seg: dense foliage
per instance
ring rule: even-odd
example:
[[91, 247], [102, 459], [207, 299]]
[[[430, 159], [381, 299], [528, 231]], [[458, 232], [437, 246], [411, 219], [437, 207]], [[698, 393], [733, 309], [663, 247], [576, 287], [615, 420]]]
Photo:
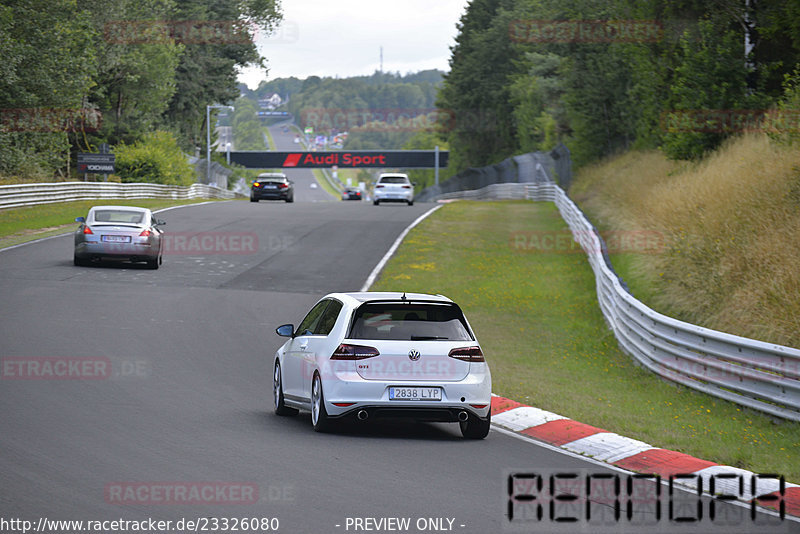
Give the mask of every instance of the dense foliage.
[[256, 98], [264, 98], [276, 92], [288, 102], [286, 109], [294, 115], [295, 121], [301, 128], [312, 127], [317, 132], [327, 134], [345, 131], [349, 133], [346, 145], [347, 149], [399, 149], [417, 132], [436, 127], [437, 111], [435, 104], [437, 92], [444, 74], [436, 69], [407, 74], [376, 72], [372, 75], [343, 78], [323, 78], [311, 76], [304, 80], [293, 78], [278, 79], [262, 83], [252, 96]]
[[[457, 117], [481, 114], [490, 119], [479, 128], [459, 124], [443, 132], [451, 148], [451, 161], [458, 169], [494, 163], [516, 152], [548, 149], [562, 141], [571, 149], [575, 161], [580, 164], [632, 147], [659, 147], [672, 159], [696, 158], [715, 148], [731, 134], [753, 127], [764, 111], [776, 105], [784, 91], [784, 79], [800, 62], [800, 10], [796, 2], [725, 0], [710, 2], [695, 0], [613, 0], [605, 3], [586, 0], [472, 0], [461, 20], [446, 79], [436, 104], [441, 108], [453, 110]], [[745, 50], [746, 37], [753, 45], [749, 55]]]
[[116, 160], [116, 174], [120, 177], [122, 182], [147, 182], [174, 185], [191, 185], [195, 180], [194, 169], [189, 163], [177, 144], [173, 136], [163, 131], [156, 131], [144, 135], [141, 139], [130, 145], [123, 143], [118, 144], [115, 148]]
[[176, 138], [181, 148], [191, 152], [205, 144], [205, 105], [230, 102], [238, 96], [237, 68], [247, 65], [265, 66], [251, 38], [256, 29], [271, 30], [280, 17], [276, 0], [234, 0], [223, 2], [212, 0], [5, 0], [0, 8], [0, 118], [0, 173], [36, 176], [69, 173], [75, 152], [95, 151], [100, 143], [132, 145], [157, 129], [171, 132], [159, 135]]

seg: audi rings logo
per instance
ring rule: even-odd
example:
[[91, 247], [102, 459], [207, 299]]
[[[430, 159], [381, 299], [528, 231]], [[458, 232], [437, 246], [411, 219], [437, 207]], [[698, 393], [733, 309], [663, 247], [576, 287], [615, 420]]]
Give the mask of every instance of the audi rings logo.
[[420, 352], [414, 349], [413, 349], [409, 351], [408, 356], [411, 361], [417, 361], [419, 360], [421, 356]]

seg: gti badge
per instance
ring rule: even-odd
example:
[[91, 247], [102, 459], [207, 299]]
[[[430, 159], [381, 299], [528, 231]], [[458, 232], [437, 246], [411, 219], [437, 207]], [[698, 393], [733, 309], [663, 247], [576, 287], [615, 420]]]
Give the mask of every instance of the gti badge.
[[421, 355], [419, 351], [413, 349], [409, 351], [408, 356], [411, 361], [415, 361], [419, 360]]

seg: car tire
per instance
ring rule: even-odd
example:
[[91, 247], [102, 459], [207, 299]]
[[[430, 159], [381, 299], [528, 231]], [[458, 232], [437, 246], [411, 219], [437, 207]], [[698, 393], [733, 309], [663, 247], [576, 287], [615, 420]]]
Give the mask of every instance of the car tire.
[[276, 360], [274, 368], [273, 381], [273, 390], [274, 412], [276, 415], [283, 416], [297, 415], [298, 411], [297, 409], [288, 407], [285, 404], [282, 386], [282, 376], [279, 362]]
[[378, 200], [374, 200], [373, 203], [376, 207], [377, 206], [380, 204], [380, 201]]
[[460, 427], [463, 437], [467, 439], [484, 439], [489, 433], [491, 422], [491, 411], [485, 420], [478, 417], [470, 413], [468, 417], [467, 421], [459, 422]]
[[325, 409], [324, 394], [322, 388], [321, 378], [318, 373], [315, 373], [312, 383], [311, 407], [312, 409], [312, 423], [313, 427], [316, 432], [327, 432], [330, 428], [330, 420]]
[[152, 270], [157, 270], [159, 267], [159, 262], [157, 257], [156, 259], [148, 260], [146, 262], [146, 267]]
[[77, 257], [79, 256], [74, 256], [73, 261], [74, 266], [84, 266], [88, 265], [88, 261], [82, 258]]
[[413, 200], [409, 201], [408, 202], [408, 206], [413, 206], [414, 202]]
[[251, 196], [250, 201], [251, 202], [257, 203], [259, 199], [253, 198]]
[[294, 201], [293, 197], [290, 197], [286, 199], [286, 203], [293, 203]]

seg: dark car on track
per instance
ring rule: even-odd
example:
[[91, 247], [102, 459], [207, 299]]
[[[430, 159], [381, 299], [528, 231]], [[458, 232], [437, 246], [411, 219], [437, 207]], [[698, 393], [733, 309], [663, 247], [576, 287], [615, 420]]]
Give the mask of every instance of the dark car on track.
[[358, 200], [358, 201], [362, 200], [362, 192], [359, 188], [351, 187], [346, 187], [342, 192], [342, 200]]
[[294, 201], [294, 193], [293, 182], [288, 179], [284, 173], [261, 173], [251, 186], [250, 201], [257, 202], [260, 200], [283, 200], [288, 203]]

